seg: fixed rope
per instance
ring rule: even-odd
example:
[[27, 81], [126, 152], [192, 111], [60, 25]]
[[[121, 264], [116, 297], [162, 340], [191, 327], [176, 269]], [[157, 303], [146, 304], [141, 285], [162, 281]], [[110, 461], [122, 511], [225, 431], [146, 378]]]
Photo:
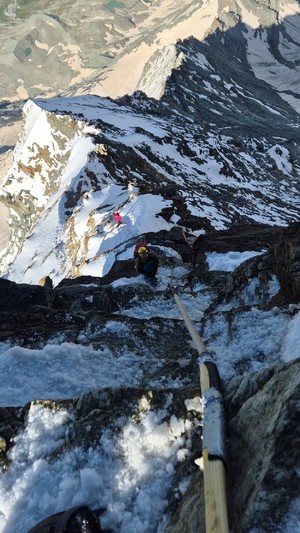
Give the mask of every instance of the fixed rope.
[[203, 461], [205, 507], [205, 517], [206, 533], [229, 533], [227, 509], [225, 465], [226, 465], [225, 450], [225, 424], [221, 386], [221, 382], [217, 367], [213, 361], [211, 355], [206, 349], [205, 344], [197, 332], [183, 304], [173, 288], [171, 288], [175, 300], [200, 357], [200, 362], [199, 366], [200, 374], [200, 383], [203, 406], [203, 443], [202, 447]]

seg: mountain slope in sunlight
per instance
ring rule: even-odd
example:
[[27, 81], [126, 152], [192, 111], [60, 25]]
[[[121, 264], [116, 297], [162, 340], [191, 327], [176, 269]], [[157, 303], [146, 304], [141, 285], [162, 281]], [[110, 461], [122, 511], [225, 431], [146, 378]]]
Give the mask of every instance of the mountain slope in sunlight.
[[[257, 223], [284, 226], [298, 219], [299, 207], [299, 116], [276, 92], [254, 78], [253, 72], [237, 56], [233, 58], [222, 41], [230, 42], [233, 36], [229, 33], [221, 37], [218, 33], [202, 44], [193, 39], [177, 44], [178, 54], [184, 58], [182, 65], [169, 78], [163, 98], [158, 101], [138, 92], [115, 101], [105, 98], [90, 96], [29, 101], [24, 108], [25, 122], [15, 152], [14, 162], [3, 183], [1, 199], [10, 209], [11, 241], [6, 251], [2, 253], [2, 273], [7, 272], [10, 279], [36, 283], [46, 275], [51, 275], [56, 283], [67, 276], [107, 274], [116, 259], [126, 259], [133, 242], [143, 233], [182, 229], [194, 240], [200, 232], [224, 229], [238, 223]], [[125, 223], [121, 227], [113, 227], [112, 216], [115, 209], [120, 210]]]

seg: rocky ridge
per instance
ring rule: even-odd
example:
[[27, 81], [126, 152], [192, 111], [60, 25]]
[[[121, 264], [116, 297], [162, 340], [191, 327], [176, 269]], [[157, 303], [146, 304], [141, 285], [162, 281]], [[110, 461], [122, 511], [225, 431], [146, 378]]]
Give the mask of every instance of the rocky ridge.
[[[218, 365], [222, 366], [227, 428], [227, 473], [229, 522], [232, 533], [279, 532], [285, 530], [287, 516], [299, 496], [299, 356], [291, 344], [284, 348], [287, 331], [297, 328], [300, 295], [299, 204], [299, 88], [298, 84], [299, 8], [274, 2], [219, 4], [216, 12], [208, 13], [202, 39], [186, 38], [151, 49], [154, 33], [147, 36], [152, 55], [133, 83], [136, 92], [116, 99], [91, 96], [28, 101], [24, 109], [24, 125], [0, 197], [10, 210], [11, 244], [1, 257], [0, 302], [0, 341], [6, 345], [32, 350], [63, 343], [111, 351], [121, 363], [124, 350], [130, 350], [134, 361], [138, 360], [140, 372], [131, 385], [90, 389], [77, 398], [36, 398], [25, 405], [7, 405], [0, 410], [0, 444], [2, 476], [12, 468], [12, 452], [19, 436], [28, 427], [30, 411], [40, 404], [54, 412], [67, 407], [70, 413], [59, 448], [48, 458], [51, 462], [71, 450], [95, 448], [107, 428], [115, 443], [126, 419], [140, 422], [149, 404], [171, 429], [173, 417], [185, 419], [187, 431], [182, 437], [186, 446], [185, 460], [177, 464], [165, 507], [165, 532], [204, 531], [203, 474], [201, 468], [201, 406], [197, 354], [181, 319], [168, 314], [174, 303], [169, 284], [173, 284], [182, 298], [202, 308], [196, 326]], [[99, 91], [98, 72], [92, 71], [97, 56], [92, 44], [73, 80], [76, 51], [67, 30], [54, 52], [66, 50], [53, 87], [35, 88], [32, 96], [53, 94], [60, 87], [59, 77], [74, 81], [74, 92]], [[134, 276], [132, 249], [141, 231], [130, 225], [134, 209], [149, 210], [154, 201], [158, 206], [152, 215], [155, 225], [142, 231], [160, 258], [160, 279], [155, 289]], [[20, 67], [31, 75], [24, 82], [34, 80], [34, 60], [45, 61], [49, 26], [61, 35], [64, 5], [59, 14], [33, 15], [15, 49], [18, 54], [32, 50]], [[143, 24], [157, 12], [151, 2], [136, 2], [136, 12], [129, 14], [126, 1], [113, 15], [114, 54], [109, 48], [102, 54], [112, 72], [129, 49], [121, 46], [117, 29], [127, 32], [133, 52], [138, 20]], [[210, 270], [207, 254], [254, 250], [258, 253], [231, 272]], [[165, 19], [164, 31], [177, 22], [186, 27], [206, 14], [204, 5], [187, 2]], [[131, 232], [111, 227], [109, 219], [117, 200]], [[2, 104], [6, 119], [13, 120], [19, 106]], [[150, 302], [157, 311], [143, 318], [141, 314]], [[45, 65], [55, 61], [54, 55], [49, 53]], [[185, 494], [179, 488], [189, 479]], [[9, 11], [10, 20], [20, 14]], [[68, 11], [73, 23], [77, 15]], [[249, 9], [254, 23], [249, 26]], [[118, 324], [117, 333], [109, 325]]]

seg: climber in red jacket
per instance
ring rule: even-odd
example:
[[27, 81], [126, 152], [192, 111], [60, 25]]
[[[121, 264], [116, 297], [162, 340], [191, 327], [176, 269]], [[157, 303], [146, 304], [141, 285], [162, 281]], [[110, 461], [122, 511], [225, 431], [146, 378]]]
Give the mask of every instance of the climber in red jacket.
[[115, 210], [114, 214], [113, 218], [115, 219], [113, 220], [117, 223], [118, 227], [121, 223], [122, 225], [122, 218], [117, 210], [116, 212]]

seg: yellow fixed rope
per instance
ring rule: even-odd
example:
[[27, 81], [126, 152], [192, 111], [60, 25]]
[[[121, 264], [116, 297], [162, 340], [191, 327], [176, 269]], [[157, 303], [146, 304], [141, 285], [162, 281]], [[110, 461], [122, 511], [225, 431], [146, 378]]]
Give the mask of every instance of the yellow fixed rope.
[[223, 409], [223, 405], [220, 380], [217, 368], [206, 350], [205, 344], [197, 332], [180, 299], [173, 289], [172, 290], [175, 300], [198, 352], [201, 357], [200, 366], [200, 380], [201, 392], [203, 403], [203, 464], [204, 480], [205, 514], [206, 533], [229, 533], [226, 494], [225, 457], [225, 433]]

